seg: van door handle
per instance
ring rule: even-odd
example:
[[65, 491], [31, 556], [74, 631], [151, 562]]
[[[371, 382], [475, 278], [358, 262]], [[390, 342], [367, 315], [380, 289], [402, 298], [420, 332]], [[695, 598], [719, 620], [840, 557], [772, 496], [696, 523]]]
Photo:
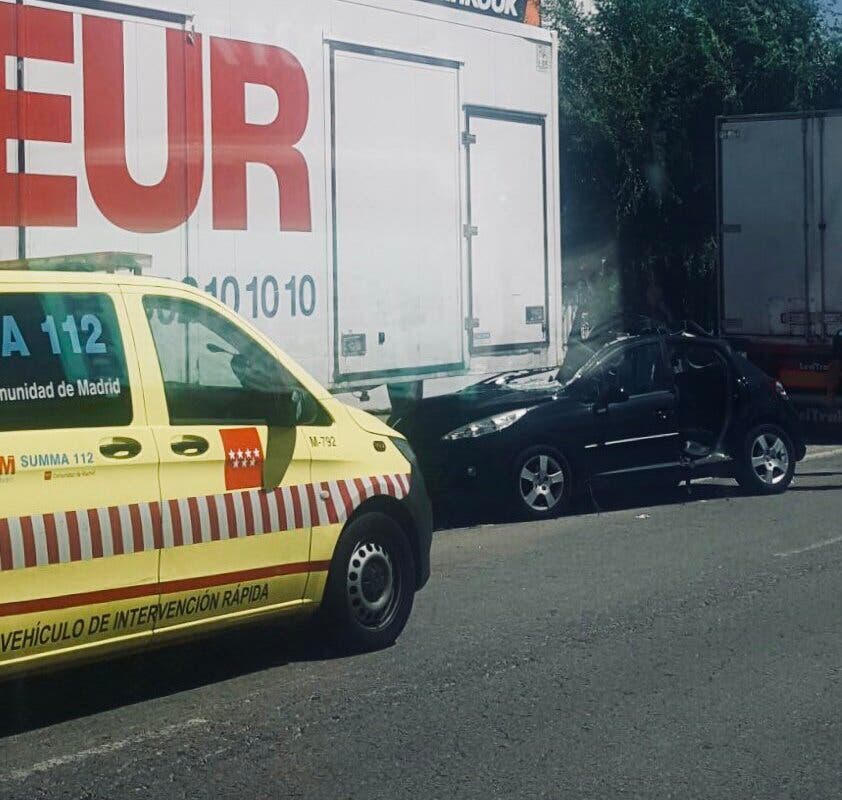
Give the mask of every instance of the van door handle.
[[133, 458], [139, 455], [142, 450], [142, 445], [134, 439], [122, 437], [115, 437], [101, 442], [99, 446], [99, 450], [102, 455], [107, 458], [119, 460], [125, 460]]
[[205, 454], [209, 449], [209, 442], [205, 439], [198, 436], [187, 435], [174, 439], [171, 443], [171, 448], [174, 453], [181, 456], [190, 457], [195, 457]]

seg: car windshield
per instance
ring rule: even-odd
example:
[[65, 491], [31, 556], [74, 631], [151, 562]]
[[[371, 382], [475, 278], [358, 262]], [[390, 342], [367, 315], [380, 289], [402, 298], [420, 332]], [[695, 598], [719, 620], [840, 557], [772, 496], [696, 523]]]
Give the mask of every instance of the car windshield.
[[564, 380], [561, 385], [565, 388], [584, 378], [598, 378], [601, 373], [601, 368], [604, 362], [612, 356], [617, 350], [619, 345], [618, 342], [623, 340], [618, 340], [605, 345], [596, 352], [570, 377]]

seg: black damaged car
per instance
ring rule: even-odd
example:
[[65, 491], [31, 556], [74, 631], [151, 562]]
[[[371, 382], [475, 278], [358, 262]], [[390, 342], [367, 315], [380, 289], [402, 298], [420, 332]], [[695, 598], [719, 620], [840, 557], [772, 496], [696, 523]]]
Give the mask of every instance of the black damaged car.
[[733, 477], [745, 491], [758, 494], [784, 493], [792, 481], [796, 464], [806, 453], [797, 415], [782, 386], [736, 353], [722, 340], [684, 332], [625, 336], [600, 348], [569, 380], [562, 379], [563, 371], [510, 373], [492, 378], [453, 394], [423, 400], [389, 421], [413, 446], [434, 500], [466, 502], [468, 493], [478, 493], [483, 504], [500, 503], [523, 518], [541, 519], [562, 513], [575, 495], [585, 492], [593, 482], [645, 480], [674, 483], [710, 476]]

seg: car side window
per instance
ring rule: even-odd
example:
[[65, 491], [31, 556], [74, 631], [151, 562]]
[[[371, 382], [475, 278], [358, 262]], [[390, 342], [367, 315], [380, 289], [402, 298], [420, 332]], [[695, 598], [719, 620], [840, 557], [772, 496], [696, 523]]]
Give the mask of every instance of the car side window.
[[671, 358], [672, 371], [676, 376], [692, 370], [699, 370], [713, 368], [721, 369], [722, 361], [715, 348], [703, 345], [694, 344], [673, 348]]
[[603, 362], [603, 373], [611, 386], [624, 389], [629, 396], [641, 395], [669, 389], [669, 381], [664, 368], [661, 346], [657, 341], [644, 344], [622, 348]]
[[317, 425], [330, 422], [323, 409], [280, 362], [260, 344], [225, 316], [197, 302], [164, 296], [144, 297], [143, 303], [152, 334], [162, 374], [171, 425], [265, 424], [271, 417], [279, 394], [297, 390], [303, 399], [300, 424]]
[[123, 343], [113, 302], [108, 295], [99, 293], [29, 292], [27, 293], [0, 293], [0, 431], [9, 431], [128, 426], [133, 421], [133, 407]]

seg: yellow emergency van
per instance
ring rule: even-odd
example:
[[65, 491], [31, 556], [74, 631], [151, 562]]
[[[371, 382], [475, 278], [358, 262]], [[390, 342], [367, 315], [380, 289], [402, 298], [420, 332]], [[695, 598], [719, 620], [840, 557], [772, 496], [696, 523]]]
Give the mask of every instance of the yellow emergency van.
[[405, 627], [416, 593], [429, 579], [431, 510], [421, 475], [407, 442], [375, 417], [340, 403], [247, 322], [206, 294], [177, 282], [141, 276], [149, 257], [108, 253], [0, 263], [0, 676], [129, 647], [197, 634], [220, 626], [282, 614], [315, 612], [348, 648], [362, 651], [391, 644]]

